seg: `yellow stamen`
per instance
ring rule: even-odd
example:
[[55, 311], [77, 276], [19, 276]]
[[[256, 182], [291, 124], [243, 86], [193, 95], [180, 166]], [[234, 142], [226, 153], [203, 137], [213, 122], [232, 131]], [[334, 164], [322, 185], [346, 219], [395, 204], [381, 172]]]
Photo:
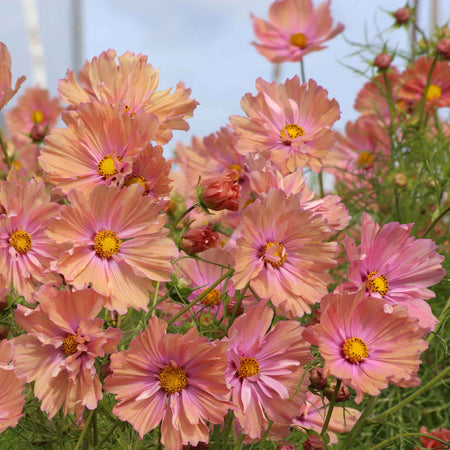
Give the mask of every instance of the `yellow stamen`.
[[354, 337], [346, 340], [343, 345], [343, 352], [346, 359], [354, 364], [358, 364], [362, 361], [368, 356], [369, 350], [366, 344], [363, 340], [359, 338]]
[[169, 394], [172, 394], [176, 392], [180, 392], [187, 387], [186, 371], [178, 367], [166, 366], [161, 371], [158, 376], [160, 383], [161, 388]]
[[278, 268], [285, 262], [287, 257], [287, 253], [283, 245], [276, 241], [269, 241], [259, 255], [263, 257], [264, 262], [270, 264], [274, 267]]
[[101, 258], [108, 259], [113, 255], [117, 254], [120, 248], [121, 241], [113, 231], [109, 230], [102, 230], [97, 233], [94, 238], [94, 250]]
[[302, 49], [306, 48], [307, 44], [307, 37], [302, 33], [295, 33], [290, 36], [290, 43], [295, 46], [301, 49]]
[[238, 370], [237, 371], [239, 378], [245, 378], [250, 377], [256, 375], [260, 373], [260, 369], [259, 362], [255, 359], [252, 357], [246, 357], [242, 358], [241, 356], [240, 361], [240, 366]]
[[101, 159], [98, 164], [97, 169], [98, 174], [106, 178], [108, 178], [118, 173], [116, 168], [115, 166], [115, 162], [114, 158], [121, 163], [122, 159], [120, 156], [114, 156], [114, 157], [110, 154]]
[[127, 114], [132, 118], [136, 117], [135, 116], [135, 113], [133, 112], [130, 113], [129, 110], [130, 112], [130, 107], [127, 105], [125, 105], [124, 109], [124, 113]]
[[375, 160], [375, 156], [372, 153], [364, 151], [362, 152], [361, 152], [358, 158], [358, 165], [363, 168], [369, 168], [373, 166]]
[[148, 192], [146, 184], [147, 182], [146, 178], [132, 174], [124, 183], [124, 186], [128, 187], [129, 186], [133, 184], [139, 184], [144, 188], [144, 192], [143, 194], [144, 196]]
[[64, 340], [62, 345], [62, 349], [67, 357], [77, 352], [77, 348], [76, 335], [68, 335]]
[[426, 95], [426, 100], [439, 100], [442, 96], [442, 88], [439, 86], [432, 84], [431, 83], [428, 87], [428, 89]]
[[280, 136], [281, 140], [285, 142], [289, 142], [300, 136], [303, 136], [305, 133], [304, 129], [300, 126], [295, 124], [287, 124], [280, 132]]
[[31, 118], [33, 123], [39, 124], [43, 122], [45, 118], [44, 113], [40, 110], [36, 110], [32, 112]]
[[216, 289], [214, 289], [208, 293], [201, 301], [202, 304], [209, 306], [214, 306], [220, 303], [221, 299], [221, 293]]
[[372, 292], [378, 292], [382, 296], [386, 295], [389, 290], [389, 283], [385, 275], [377, 276], [379, 272], [373, 271], [368, 274], [366, 284], [365, 282], [366, 289]]
[[25, 231], [21, 230], [16, 230], [11, 236], [9, 240], [10, 246], [14, 248], [19, 254], [25, 254], [31, 249], [32, 245], [32, 239], [30, 234]]

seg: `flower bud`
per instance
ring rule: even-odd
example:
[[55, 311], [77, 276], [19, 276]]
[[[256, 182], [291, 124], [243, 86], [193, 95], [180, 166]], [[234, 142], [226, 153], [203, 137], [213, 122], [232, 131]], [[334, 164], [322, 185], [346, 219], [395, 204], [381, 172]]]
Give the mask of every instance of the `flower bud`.
[[[229, 300], [226, 306], [227, 312], [229, 316], [232, 316], [234, 312], [236, 307], [237, 302], [238, 301], [234, 298]], [[235, 314], [235, 317], [237, 317], [243, 314], [244, 312], [244, 308], [242, 302], [239, 305]]]
[[437, 53], [445, 59], [450, 59], [450, 39], [448, 38], [442, 38], [438, 43], [436, 47], [436, 49]]
[[5, 339], [8, 335], [9, 334], [9, 330], [8, 326], [1, 324], [0, 325], [0, 340], [1, 340]]
[[194, 229], [191, 229], [184, 233], [181, 242], [181, 248], [187, 253], [191, 255], [197, 253], [201, 252], [210, 248], [216, 248], [219, 242], [219, 236], [217, 232], [212, 231], [211, 225], [210, 227], [209, 225]]
[[310, 435], [303, 444], [303, 446], [304, 450], [323, 450], [326, 448], [326, 444], [321, 440], [320, 436], [316, 435]]
[[296, 446], [294, 444], [286, 443], [281, 443], [277, 446], [277, 450], [296, 450]]
[[317, 389], [321, 390], [325, 388], [327, 385], [327, 378], [322, 375], [323, 370], [324, 369], [315, 367], [310, 370], [310, 381], [311, 385]]
[[389, 68], [392, 61], [392, 56], [386, 53], [379, 53], [374, 60], [374, 64], [377, 68], [381, 70], [385, 70]]
[[396, 173], [394, 176], [393, 180], [396, 185], [400, 187], [404, 187], [407, 185], [408, 181], [407, 177], [402, 173]]
[[[240, 186], [237, 182], [233, 180], [233, 174], [229, 174], [227, 170], [222, 177], [215, 181], [209, 183], [202, 186], [201, 193], [201, 202], [206, 208], [217, 211], [225, 209], [236, 211], [238, 210], [240, 191]], [[234, 173], [236, 171], [230, 171]]]
[[41, 123], [34, 123], [32, 127], [30, 133], [30, 138], [35, 142], [40, 142], [44, 139], [47, 134], [47, 126]]
[[395, 19], [397, 24], [401, 25], [406, 23], [410, 20], [411, 13], [410, 9], [405, 7], [406, 8], [401, 8], [397, 10], [394, 14]]
[[[350, 396], [350, 392], [346, 385], [342, 383], [341, 382], [336, 400], [336, 402], [342, 402], [347, 400]], [[335, 379], [331, 379], [328, 384], [328, 387], [324, 390], [326, 398], [331, 401], [337, 384], [337, 382]]]
[[103, 378], [105, 378], [109, 375], [113, 373], [110, 367], [110, 362], [108, 362], [104, 364], [100, 367], [100, 372]]

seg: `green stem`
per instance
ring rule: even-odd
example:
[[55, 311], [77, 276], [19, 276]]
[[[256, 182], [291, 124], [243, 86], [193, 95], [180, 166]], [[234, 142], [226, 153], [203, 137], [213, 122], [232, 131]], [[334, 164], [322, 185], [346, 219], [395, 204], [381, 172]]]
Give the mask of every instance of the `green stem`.
[[186, 306], [169, 320], [168, 321], [168, 326], [174, 322], [186, 312], [199, 302], [213, 290], [217, 286], [224, 280], [229, 277], [231, 277], [235, 270], [231, 268], [227, 272], [208, 288], [202, 292], [199, 296]]
[[391, 408], [378, 415], [374, 417], [369, 421], [372, 423], [378, 423], [384, 419], [384, 418], [402, 408], [424, 393], [426, 391], [430, 389], [435, 385], [448, 374], [450, 373], [450, 366], [443, 370], [440, 374], [436, 375], [433, 379], [409, 396]]
[[242, 445], [245, 438], [245, 435], [241, 433], [240, 433], [236, 442], [234, 446], [234, 450], [240, 450], [242, 449]]
[[304, 66], [303, 57], [300, 61], [300, 67], [301, 79], [303, 83], [306, 83], [305, 69]]
[[11, 169], [11, 161], [9, 156], [7, 152], [7, 148], [5, 142], [4, 142], [2, 133], [0, 130], [0, 145], [2, 149], [4, 156], [5, 161], [8, 167], [8, 169]]
[[422, 237], [425, 238], [427, 235], [434, 227], [450, 210], [450, 206], [448, 206], [437, 218], [433, 220], [433, 221], [428, 228], [427, 228]]
[[267, 428], [264, 432], [260, 440], [259, 448], [262, 449], [260, 450], [264, 449], [264, 445], [270, 430], [271, 426], [273, 425], [273, 421], [271, 420], [269, 420], [269, 423]]
[[224, 436], [223, 448], [226, 450], [228, 442], [231, 427], [233, 420], [233, 415], [232, 411], [229, 411], [227, 417], [226, 417], [223, 429], [223, 438]]
[[173, 229], [175, 229], [179, 222], [193, 210], [198, 206], [199, 206], [199, 203], [196, 203], [190, 207], [184, 211], [184, 212], [176, 221], [173, 226]]
[[117, 419], [114, 424], [107, 433], [104, 437], [96, 447], [96, 449], [100, 449], [99, 450], [103, 448], [103, 446], [109, 438], [114, 432], [121, 422], [119, 419]]
[[419, 130], [423, 129], [422, 125], [426, 125], [425, 124], [426, 121], [422, 124], [423, 114], [424, 114], [425, 106], [427, 100], [426, 98], [430, 84], [431, 79], [437, 60], [438, 56], [436, 55], [432, 62], [429, 73], [428, 74], [426, 84], [422, 98], [419, 104]]
[[438, 318], [438, 325], [434, 331], [434, 332], [429, 335], [426, 339], [430, 348], [432, 342], [440, 328], [441, 325], [442, 327], [442, 322], [445, 316], [447, 311], [450, 307], [450, 297], [449, 297], [441, 313]]
[[333, 394], [332, 398], [329, 404], [326, 417], [321, 431], [320, 436], [323, 437], [326, 432], [331, 418], [332, 412], [337, 401], [337, 398], [338, 394], [341, 384], [342, 381], [338, 378], [336, 384]]
[[94, 447], [97, 446], [98, 440], [98, 435], [97, 416], [97, 412], [98, 411], [94, 410], [94, 414], [92, 427], [93, 433], [93, 441]]
[[89, 413], [89, 414], [84, 427], [81, 433], [74, 449], [74, 450], [78, 450], [79, 449], [81, 445], [85, 435], [93, 418], [95, 411], [96, 410], [91, 410]]
[[432, 435], [418, 432], [413, 432], [415, 433], [406, 433], [397, 435], [386, 440], [370, 448], [369, 450], [374, 450], [382, 448], [386, 448], [385, 446], [389, 443], [402, 438], [412, 436], [420, 436], [433, 439], [437, 441], [446, 445], [446, 447], [438, 447], [441, 448], [450, 448], [448, 441], [444, 441]]

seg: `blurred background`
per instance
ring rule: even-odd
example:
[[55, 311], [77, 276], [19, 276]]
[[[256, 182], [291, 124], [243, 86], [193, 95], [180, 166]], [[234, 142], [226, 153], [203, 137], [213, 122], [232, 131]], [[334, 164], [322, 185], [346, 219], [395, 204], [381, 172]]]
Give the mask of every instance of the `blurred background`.
[[[109, 48], [114, 48], [120, 55], [127, 50], [148, 55], [150, 64], [160, 69], [160, 89], [174, 87], [179, 80], [192, 89], [192, 95], [200, 104], [189, 121], [191, 128], [189, 132], [176, 132], [166, 151], [169, 156], [177, 139], [188, 143], [193, 134], [203, 136], [215, 131], [228, 123], [228, 117], [233, 114], [241, 114], [240, 99], [247, 92], [255, 92], [254, 85], [258, 76], [270, 81], [274, 76], [274, 66], [262, 57], [251, 44], [254, 39], [250, 14], [266, 19], [272, 0], [16, 0], [0, 0], [3, 21], [0, 30], [0, 39], [8, 46], [12, 59], [13, 83], [19, 75], [27, 75], [27, 80], [21, 89], [39, 84], [47, 88], [56, 96], [58, 80], [64, 76], [68, 67], [78, 71], [84, 62]], [[366, 77], [371, 75], [362, 59], [371, 60], [376, 54], [354, 54], [360, 49], [351, 43], [364, 44], [369, 43], [378, 45], [380, 50], [387, 41], [391, 48], [400, 50], [408, 46], [407, 32], [402, 28], [393, 28], [394, 20], [388, 13], [406, 5], [404, 0], [333, 0], [331, 6], [334, 23], [340, 22], [345, 25], [344, 33], [329, 41], [327, 49], [307, 55], [304, 60], [307, 78], [313, 78], [329, 92], [340, 104], [342, 116], [334, 128], [343, 129], [346, 121], [357, 117], [353, 107], [355, 96], [366, 80], [364, 76], [351, 70], [348, 66], [366, 71]], [[428, 34], [435, 24], [441, 26], [448, 22], [450, 14], [450, 0], [422, 0], [417, 2], [420, 27]], [[280, 82], [299, 73], [299, 63], [283, 63], [280, 68]], [[403, 65], [399, 57], [393, 64]], [[14, 106], [14, 99], [7, 107]]]

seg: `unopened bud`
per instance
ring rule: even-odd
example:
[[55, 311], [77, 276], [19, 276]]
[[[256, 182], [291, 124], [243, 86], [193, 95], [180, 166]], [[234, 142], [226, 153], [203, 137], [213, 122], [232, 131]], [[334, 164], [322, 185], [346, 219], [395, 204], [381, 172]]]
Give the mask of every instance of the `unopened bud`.
[[[350, 392], [346, 385], [342, 383], [341, 384], [339, 388], [336, 400], [336, 402], [342, 402], [347, 400], [350, 396]], [[324, 392], [327, 399], [331, 401], [332, 398], [337, 385], [337, 381], [335, 379], [331, 379], [328, 384], [328, 386]]]
[[399, 8], [394, 14], [395, 19], [397, 24], [404, 24], [408, 22], [410, 18], [411, 14], [411, 12], [409, 8]]
[[227, 209], [233, 211], [237, 211], [239, 206], [240, 186], [235, 180], [234, 182], [232, 175], [237, 171], [232, 171], [232, 174], [225, 173], [221, 178], [217, 180], [204, 185], [201, 188], [201, 203], [209, 209], [218, 211], [220, 210]]
[[436, 47], [436, 49], [437, 53], [445, 59], [450, 59], [450, 39], [448, 38], [442, 38], [438, 43]]
[[320, 436], [316, 435], [310, 435], [303, 444], [303, 446], [304, 450], [323, 450], [326, 448], [326, 444], [321, 440]]
[[236, 318], [244, 313], [244, 308], [241, 301], [236, 311], [235, 313], [235, 311], [237, 303], [237, 300], [234, 298], [229, 300], [226, 307], [228, 315], [232, 316], [234, 312]]
[[392, 61], [392, 56], [386, 53], [379, 53], [374, 60], [374, 64], [377, 68], [381, 70], [385, 70], [389, 68]]
[[407, 177], [402, 173], [396, 173], [393, 179], [395, 184], [400, 187], [404, 187], [407, 185], [408, 181]]
[[30, 133], [30, 138], [35, 142], [40, 142], [44, 139], [47, 134], [47, 126], [41, 123], [34, 123], [32, 127]]
[[219, 242], [219, 236], [217, 232], [212, 231], [211, 226], [204, 226], [196, 229], [191, 229], [184, 233], [181, 242], [181, 248], [187, 253], [191, 255], [197, 253], [201, 252], [210, 248], [216, 248]]
[[8, 326], [1, 324], [0, 325], [0, 340], [1, 340], [5, 339], [8, 335], [9, 334], [9, 330]]
[[109, 375], [113, 373], [110, 367], [110, 362], [103, 364], [100, 368], [100, 372], [103, 378], [105, 378]]
[[321, 390], [324, 389], [327, 385], [327, 378], [322, 375], [323, 370], [324, 369], [315, 367], [310, 370], [310, 381], [311, 385], [317, 389]]
[[296, 450], [296, 446], [294, 444], [286, 443], [281, 443], [277, 446], [277, 450]]

